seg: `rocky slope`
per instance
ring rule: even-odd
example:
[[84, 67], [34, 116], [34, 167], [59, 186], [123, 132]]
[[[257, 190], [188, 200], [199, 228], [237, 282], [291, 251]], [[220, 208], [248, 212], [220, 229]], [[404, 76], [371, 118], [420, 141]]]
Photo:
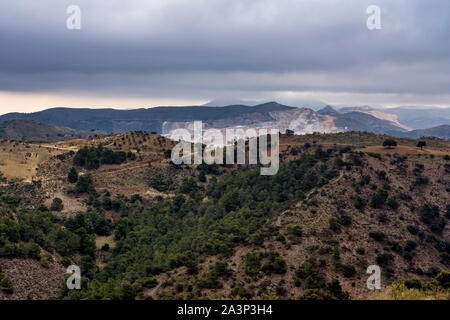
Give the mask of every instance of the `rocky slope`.
[[[448, 269], [448, 245], [450, 238], [449, 224], [440, 224], [449, 217], [450, 163], [441, 156], [450, 153], [448, 141], [428, 139], [427, 154], [406, 154], [418, 141], [403, 139], [398, 140], [399, 146], [386, 152], [351, 152], [351, 144], [355, 139], [351, 132], [325, 135], [282, 136], [281, 143], [283, 162], [299, 161], [306, 153], [318, 159], [313, 171], [328, 176], [327, 181], [320, 182], [299, 200], [294, 200], [297, 195], [286, 183], [284, 188], [273, 190], [274, 195], [283, 195], [282, 205], [267, 209], [267, 220], [261, 228], [264, 235], [263, 242], [255, 244], [258, 229], [245, 241], [235, 246], [228, 255], [205, 255], [198, 261], [198, 274], [191, 274], [185, 266], [178, 267], [175, 263], [167, 272], [155, 273], [158, 286], [138, 293], [136, 298], [194, 298], [205, 297], [216, 298], [246, 296], [257, 299], [277, 296], [283, 299], [295, 299], [312, 286], [311, 279], [299, 278], [299, 270], [308, 261], [312, 264], [316, 280], [330, 282], [335, 277], [353, 298], [368, 298], [369, 293], [365, 286], [367, 265], [382, 264], [382, 285], [387, 286], [396, 278], [414, 276], [428, 281], [440, 270]], [[113, 223], [113, 234], [108, 238], [94, 234], [97, 241], [97, 266], [101, 269], [110, 262], [110, 254], [100, 250], [104, 243], [115, 246], [114, 235], [120, 229], [116, 224], [124, 216], [140, 223], [160, 200], [182, 196], [193, 202], [198, 193], [185, 194], [180, 189], [185, 178], [193, 178], [201, 188], [197, 193], [207, 192], [214, 178], [225, 179], [230, 171], [246, 172], [236, 167], [219, 168], [219, 174], [207, 172], [205, 182], [200, 181], [199, 171], [194, 168], [172, 166], [164, 156], [164, 151], [173, 148], [173, 143], [155, 134], [136, 132], [95, 138], [88, 140], [74, 140], [51, 145], [61, 152], [40, 162], [33, 184], [3, 179], [0, 191], [1, 201], [11, 201], [18, 197], [22, 199], [18, 205], [32, 210], [42, 202], [50, 206], [52, 198], [58, 197], [63, 200], [64, 210], [54, 213], [60, 217], [72, 217], [81, 212], [101, 210]], [[52, 260], [43, 248], [40, 255], [47, 260], [0, 258], [4, 273], [11, 278], [15, 290], [13, 295], [2, 296], [9, 299], [28, 298], [46, 299], [58, 296], [60, 283], [65, 274], [60, 255], [53, 253]], [[98, 169], [89, 171], [79, 167], [80, 174], [91, 174], [97, 196], [75, 195], [69, 191], [74, 187], [67, 180], [67, 173], [73, 164], [74, 151], [86, 145], [94, 146], [100, 143], [111, 149], [136, 152], [137, 159], [118, 165], [103, 165]], [[282, 271], [272, 272], [262, 267], [270, 261], [272, 251], [286, 263]], [[118, 211], [95, 205], [95, 197], [101, 202], [108, 197], [123, 203], [123, 209]], [[215, 268], [215, 263], [225, 261], [230, 275], [214, 280], [210, 270]], [[206, 206], [211, 199], [210, 194], [193, 207], [192, 219], [205, 215]], [[360, 140], [366, 145], [379, 146], [386, 137], [365, 133]], [[227, 229], [221, 234], [232, 236], [240, 226], [228, 222], [236, 216], [232, 212], [221, 222]], [[257, 254], [261, 259], [259, 269], [249, 275], [248, 254]], [[192, 220], [167, 242], [182, 236], [192, 227]], [[171, 230], [169, 222], [162, 218], [158, 223], [160, 230]], [[372, 206], [372, 199], [378, 194], [384, 199], [379, 205]], [[249, 195], [244, 193], [219, 202], [226, 202]], [[144, 199], [131, 204], [130, 199], [137, 194]], [[70, 258], [76, 262], [81, 258], [75, 253]], [[312, 178], [308, 176], [294, 183], [301, 183]], [[274, 181], [281, 185], [285, 183], [275, 176]], [[281, 175], [291, 181], [295, 175]], [[280, 115], [271, 114], [280, 121], [284, 120]], [[190, 242], [176, 244], [180, 249]], [[40, 272], [40, 277], [26, 276]], [[9, 210], [2, 206], [2, 215]], [[143, 237], [140, 244], [151, 239]], [[379, 194], [380, 189], [385, 190], [386, 195]], [[245, 210], [235, 217], [247, 214]], [[148, 233], [135, 233], [140, 237]], [[243, 180], [236, 185], [248, 183]], [[126, 270], [124, 265], [117, 270]], [[430, 212], [434, 217], [426, 218]]]

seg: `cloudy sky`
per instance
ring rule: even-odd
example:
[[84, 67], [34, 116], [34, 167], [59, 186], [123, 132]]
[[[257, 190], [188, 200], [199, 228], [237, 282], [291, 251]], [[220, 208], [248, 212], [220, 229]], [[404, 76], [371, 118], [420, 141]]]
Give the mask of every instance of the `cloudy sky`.
[[[378, 106], [419, 105], [450, 106], [450, 1], [444, 0], [327, 0], [95, 0], [0, 0], [0, 113], [15, 111], [28, 112], [56, 106], [133, 108], [163, 105], [185, 105], [202, 104], [214, 98], [221, 98], [265, 101], [275, 100], [294, 105], [304, 100], [319, 100], [338, 105], [374, 105]], [[365, 11], [370, 4], [381, 7], [381, 30], [369, 30], [365, 24], [369, 15]], [[67, 8], [70, 4], [81, 7], [81, 30], [67, 30]]]

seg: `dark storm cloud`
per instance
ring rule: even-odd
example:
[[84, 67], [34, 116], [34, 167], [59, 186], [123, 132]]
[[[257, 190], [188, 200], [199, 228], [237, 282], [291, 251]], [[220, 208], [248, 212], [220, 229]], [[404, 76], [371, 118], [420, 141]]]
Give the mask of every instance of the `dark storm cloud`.
[[[142, 96], [171, 95], [177, 96], [240, 91], [257, 93], [261, 91], [312, 91], [396, 94], [449, 95], [450, 45], [448, 40], [450, 33], [450, 4], [447, 0], [422, 1], [418, 0], [374, 1], [227, 0], [155, 1], [82, 0], [62, 1], [3, 0], [0, 5], [0, 90], [41, 92], [80, 91]], [[82, 29], [77, 31], [66, 30], [66, 7], [71, 4], [80, 5], [82, 12]], [[366, 8], [372, 4], [380, 5], [382, 12], [382, 30], [371, 31], [366, 28]]]

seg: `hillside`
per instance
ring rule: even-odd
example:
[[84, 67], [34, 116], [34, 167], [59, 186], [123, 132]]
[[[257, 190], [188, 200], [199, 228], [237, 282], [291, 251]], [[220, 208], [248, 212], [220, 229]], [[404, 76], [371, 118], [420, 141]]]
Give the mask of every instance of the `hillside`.
[[[442, 270], [449, 270], [449, 226], [450, 184], [449, 141], [428, 138], [425, 150], [415, 147], [417, 140], [397, 139], [399, 145], [391, 150], [380, 146], [386, 136], [365, 133], [358, 136], [364, 145], [361, 153], [354, 148], [357, 133], [317, 134], [281, 137], [282, 163], [279, 173], [273, 176], [260, 176], [258, 168], [208, 165], [179, 167], [171, 164], [166, 154], [175, 144], [160, 135], [141, 132], [132, 132], [44, 144], [2, 142], [3, 154], [32, 153], [23, 160], [33, 171], [29, 182], [22, 180], [19, 169], [14, 176], [7, 167], [0, 167], [0, 221], [1, 229], [0, 263], [3, 274], [11, 279], [13, 293], [0, 292], [0, 299], [63, 297], [73, 299], [94, 299], [98, 298], [129, 299], [209, 298], [294, 299], [302, 295], [329, 298], [372, 298], [365, 285], [367, 265], [377, 264], [382, 267], [382, 293], [389, 294], [389, 284], [399, 278], [417, 277], [423, 282], [429, 281]], [[73, 263], [80, 265], [84, 278], [90, 283], [80, 291], [58, 291], [64, 275], [64, 266]], [[69, 183], [68, 174], [72, 167], [76, 168], [78, 181]], [[34, 277], [27, 272], [41, 270], [42, 277]], [[28, 163], [31, 157], [41, 160]]]
[[66, 140], [76, 138], [86, 138], [100, 134], [105, 134], [101, 131], [82, 131], [64, 127], [59, 127], [42, 123], [29, 119], [24, 119], [20, 120], [13, 120], [0, 123], [0, 139], [31, 141], [41, 141], [45, 142]]

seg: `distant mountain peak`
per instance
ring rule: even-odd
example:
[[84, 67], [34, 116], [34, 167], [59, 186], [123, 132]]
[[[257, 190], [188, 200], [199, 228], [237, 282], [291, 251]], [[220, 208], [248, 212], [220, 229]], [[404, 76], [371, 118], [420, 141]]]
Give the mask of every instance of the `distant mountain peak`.
[[256, 107], [261, 106], [286, 106], [275, 101], [271, 101], [269, 102], [268, 102], [256, 105]]
[[333, 108], [331, 106], [327, 105], [327, 106], [317, 111], [317, 113], [324, 115], [335, 115], [340, 113], [338, 112]]
[[203, 106], [208, 107], [221, 107], [233, 105], [241, 105], [254, 106], [260, 104], [261, 102], [246, 100], [237, 99], [217, 98], [219, 99], [214, 99], [210, 101], [203, 105]]

